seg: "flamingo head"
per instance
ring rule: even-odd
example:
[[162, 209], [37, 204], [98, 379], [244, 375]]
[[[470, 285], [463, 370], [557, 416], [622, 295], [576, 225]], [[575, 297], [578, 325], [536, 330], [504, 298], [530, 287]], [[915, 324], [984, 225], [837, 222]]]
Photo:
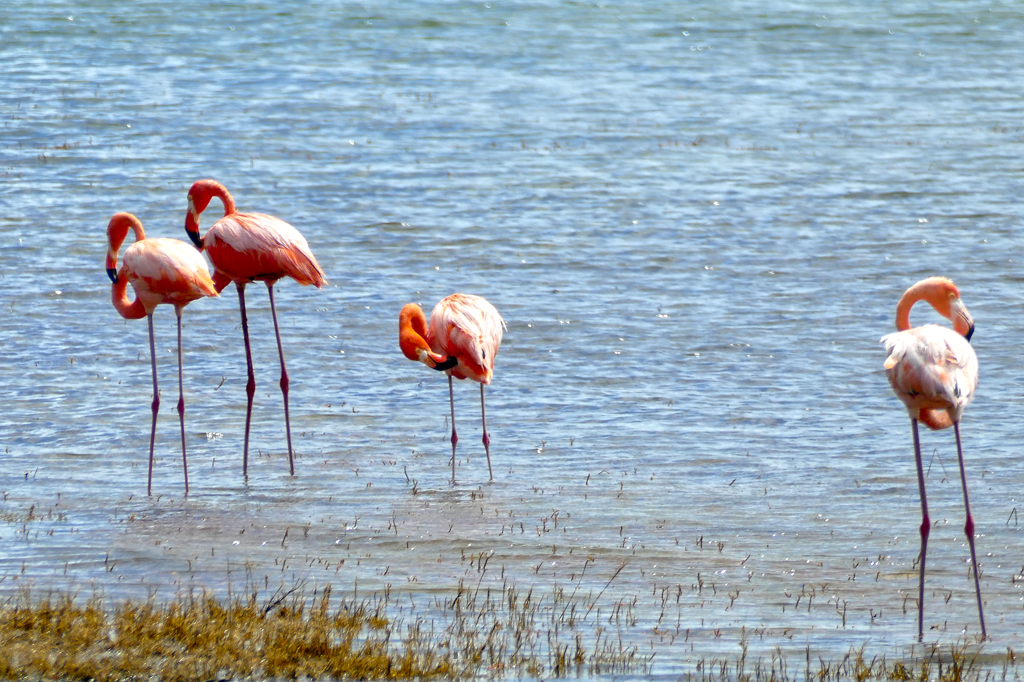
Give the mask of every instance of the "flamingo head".
[[952, 321], [954, 330], [963, 336], [969, 341], [974, 332], [974, 324], [971, 316], [961, 299], [959, 290], [951, 280], [940, 277], [934, 277], [924, 280], [925, 288], [925, 298], [940, 314]]
[[902, 331], [910, 328], [909, 316], [910, 310], [914, 303], [920, 300], [926, 300], [940, 315], [952, 321], [954, 330], [970, 341], [974, 331], [973, 319], [961, 299], [959, 289], [952, 281], [944, 277], [931, 277], [917, 283], [905, 292], [897, 307], [897, 329]]
[[219, 197], [224, 205], [226, 215], [230, 214], [235, 212], [235, 206], [231, 195], [221, 183], [210, 179], [205, 179], [194, 182], [187, 195], [188, 205], [185, 226], [186, 231], [193, 243], [201, 250], [203, 249], [202, 239], [199, 233], [200, 227], [200, 214], [205, 211], [213, 197]]
[[108, 276], [114, 284], [118, 282], [117, 267], [119, 250], [129, 230], [134, 230], [137, 242], [146, 238], [141, 222], [138, 218], [129, 213], [122, 212], [114, 215], [108, 223], [107, 232], [108, 247], [105, 266]]

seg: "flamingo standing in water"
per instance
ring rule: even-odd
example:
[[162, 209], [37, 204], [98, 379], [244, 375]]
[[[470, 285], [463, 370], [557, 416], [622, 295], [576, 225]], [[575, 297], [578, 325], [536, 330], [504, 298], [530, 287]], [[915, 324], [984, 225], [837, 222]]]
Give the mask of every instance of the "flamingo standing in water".
[[[918, 421], [935, 430], [954, 427], [966, 515], [965, 533], [970, 547], [982, 636], [986, 638], [974, 537], [974, 523], [970, 510], [959, 425], [963, 411], [973, 398], [978, 378], [978, 360], [969, 342], [974, 330], [973, 320], [961, 300], [958, 288], [947, 278], [933, 277], [917, 282], [904, 293], [897, 306], [896, 321], [898, 332], [884, 336], [881, 340], [888, 354], [884, 367], [893, 390], [906, 406], [911, 420], [923, 520], [920, 527], [921, 545], [919, 587], [919, 640], [923, 639], [923, 609], [926, 549], [930, 526], [918, 429]], [[927, 301], [934, 309], [953, 323], [953, 330], [933, 324], [912, 328], [909, 319], [911, 307], [919, 300]]]
[[429, 329], [422, 309], [414, 303], [406, 304], [400, 313], [399, 328], [399, 341], [402, 352], [408, 359], [422, 362], [433, 369], [446, 372], [448, 377], [452, 424], [452, 483], [455, 484], [456, 448], [458, 438], [455, 426], [453, 383], [452, 378], [469, 379], [480, 383], [481, 409], [483, 433], [482, 439], [487, 457], [490, 480], [493, 480], [485, 413], [484, 386], [489, 384], [493, 375], [494, 360], [500, 346], [505, 323], [493, 305], [480, 296], [457, 293], [442, 299], [432, 311]]
[[[186, 495], [189, 490], [184, 420], [184, 407], [182, 369], [182, 342], [181, 319], [184, 306], [201, 297], [218, 295], [204, 259], [188, 244], [179, 240], [163, 238], [147, 239], [140, 220], [130, 213], [116, 213], [107, 226], [108, 251], [106, 258], [107, 273], [112, 282], [111, 295], [113, 306], [124, 319], [148, 319], [153, 385], [152, 419], [147, 494], [151, 495], [156, 424], [160, 401], [157, 378], [153, 317], [156, 306], [160, 304], [173, 304], [177, 319], [179, 399], [177, 406], [181, 427], [182, 454]], [[117, 270], [118, 254], [130, 228], [135, 234], [135, 242], [126, 249], [121, 270]], [[136, 295], [135, 302], [128, 301], [127, 286], [130, 282]]]
[[[247, 476], [248, 451], [252, 406], [256, 387], [245, 308], [244, 290], [247, 283], [262, 280], [267, 286], [281, 366], [280, 386], [283, 395], [290, 473], [294, 476], [294, 460], [290, 428], [288, 393], [289, 383], [276, 312], [273, 285], [283, 277], [291, 277], [302, 285], [313, 285], [320, 288], [329, 283], [303, 236], [291, 225], [273, 216], [255, 213], [237, 213], [233, 198], [223, 184], [206, 178], [194, 183], [188, 193], [188, 208], [185, 227], [192, 242], [201, 250], [205, 249], [215, 268], [213, 280], [218, 293], [230, 282], [234, 282], [237, 288], [248, 371], [246, 417], [243, 460], [243, 475]], [[199, 232], [199, 218], [213, 197], [218, 197], [224, 205], [224, 216], [213, 225], [201, 239]]]

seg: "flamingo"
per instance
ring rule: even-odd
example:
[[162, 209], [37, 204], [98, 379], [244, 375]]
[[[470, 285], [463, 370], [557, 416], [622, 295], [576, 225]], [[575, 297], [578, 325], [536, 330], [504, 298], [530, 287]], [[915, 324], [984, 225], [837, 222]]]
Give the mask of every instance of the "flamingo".
[[458, 439], [455, 424], [453, 378], [474, 380], [480, 384], [481, 413], [483, 432], [482, 440], [487, 457], [490, 481], [493, 477], [489, 448], [490, 439], [487, 431], [484, 394], [484, 386], [490, 384], [493, 374], [494, 360], [500, 346], [505, 323], [493, 305], [482, 297], [469, 294], [455, 293], [441, 300], [432, 311], [429, 329], [422, 309], [412, 302], [403, 307], [399, 321], [399, 345], [404, 355], [410, 360], [422, 362], [432, 369], [445, 372], [448, 376], [452, 426], [452, 483], [455, 484], [456, 446]]
[[[918, 430], [918, 421], [935, 430], [954, 427], [966, 514], [965, 533], [969, 541], [982, 637], [986, 637], [974, 536], [974, 522], [970, 510], [959, 423], [964, 410], [973, 398], [978, 378], [978, 360], [969, 342], [974, 330], [973, 321], [953, 282], [943, 277], [930, 277], [914, 284], [901, 297], [896, 309], [896, 326], [899, 331], [881, 338], [888, 355], [884, 367], [893, 390], [906, 406], [911, 420], [923, 520], [920, 527], [921, 545], [919, 587], [919, 640], [923, 639], [923, 611], [926, 551], [930, 527]], [[941, 315], [952, 321], [954, 330], [932, 324], [912, 328], [909, 319], [911, 307], [919, 300], [927, 301]]]
[[[166, 303], [174, 305], [177, 322], [179, 396], [177, 407], [180, 420], [183, 464], [186, 496], [189, 490], [184, 417], [185, 407], [183, 395], [182, 364], [182, 339], [181, 322], [183, 309], [188, 303], [205, 296], [218, 296], [205, 261], [190, 245], [179, 240], [163, 238], [146, 238], [142, 224], [137, 217], [129, 213], [117, 213], [110, 220], [107, 228], [108, 250], [106, 258], [107, 273], [112, 282], [111, 295], [113, 306], [124, 319], [148, 319], [153, 385], [152, 419], [147, 494], [151, 496], [156, 423], [160, 400], [157, 378], [153, 318], [153, 314], [157, 305]], [[134, 231], [136, 241], [126, 249], [121, 270], [117, 270], [119, 251], [130, 229]], [[136, 293], [135, 302], [129, 301], [127, 294], [128, 282]]]
[[[222, 184], [214, 180], [204, 179], [195, 182], [189, 191], [185, 229], [198, 250], [206, 250], [214, 266], [214, 285], [219, 293], [230, 281], [235, 283], [238, 294], [247, 364], [248, 379], [246, 387], [247, 403], [243, 459], [243, 477], [247, 474], [251, 414], [256, 385], [251, 353], [244, 294], [246, 283], [262, 280], [267, 286], [280, 360], [281, 373], [280, 386], [283, 396], [290, 474], [294, 476], [294, 463], [289, 414], [289, 381], [278, 324], [273, 289], [275, 282], [289, 276], [304, 286], [312, 284], [320, 289], [329, 282], [312, 253], [305, 238], [291, 225], [273, 216], [255, 213], [237, 213], [232, 196]], [[213, 225], [201, 239], [199, 233], [199, 218], [213, 197], [218, 197], [224, 205], [224, 216]]]

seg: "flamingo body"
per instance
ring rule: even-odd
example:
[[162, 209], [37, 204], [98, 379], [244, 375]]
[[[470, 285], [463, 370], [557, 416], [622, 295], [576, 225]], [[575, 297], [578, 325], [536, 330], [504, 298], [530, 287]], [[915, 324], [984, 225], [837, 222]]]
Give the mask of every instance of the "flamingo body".
[[131, 285], [148, 314], [159, 304], [185, 305], [204, 296], [217, 296], [206, 262], [196, 250], [182, 240], [163, 238], [146, 238], [135, 242], [126, 250], [119, 278], [123, 275]]
[[[106, 262], [107, 271], [112, 281], [111, 295], [113, 306], [124, 319], [148, 318], [153, 384], [152, 420], [147, 493], [151, 495], [156, 423], [160, 402], [156, 366], [153, 312], [159, 304], [170, 304], [174, 306], [177, 319], [178, 339], [179, 398], [177, 409], [180, 418], [183, 464], [186, 495], [189, 491], [184, 418], [181, 318], [184, 306], [200, 297], [218, 295], [204, 259], [190, 245], [178, 240], [162, 238], [146, 238], [142, 224], [133, 214], [119, 213], [113, 216], [107, 227], [108, 248]], [[125, 252], [123, 264], [117, 271], [119, 250], [129, 230], [134, 231], [136, 240]], [[136, 293], [136, 301], [130, 301], [126, 293], [129, 282]]]
[[476, 295], [456, 293], [441, 300], [433, 309], [427, 334], [427, 341], [434, 352], [458, 359], [458, 366], [450, 370], [455, 379], [471, 379], [484, 385], [489, 385], [493, 376], [494, 361], [503, 338], [504, 321], [494, 307], [485, 299]]
[[[302, 285], [313, 285], [320, 289], [329, 282], [312, 253], [305, 239], [293, 226], [278, 218], [266, 214], [237, 212], [233, 198], [221, 183], [207, 179], [195, 181], [187, 196], [186, 232], [198, 249], [207, 251], [215, 269], [213, 280], [218, 292], [233, 281], [237, 288], [247, 364], [247, 407], [243, 453], [243, 475], [247, 475], [249, 438], [255, 383], [245, 305], [244, 288], [248, 282], [261, 281], [266, 284], [273, 318], [281, 368], [280, 385], [283, 397], [290, 472], [294, 476], [294, 460], [290, 428], [289, 405], [289, 380], [279, 331], [273, 287], [276, 281], [289, 276]], [[213, 225], [201, 239], [199, 235], [199, 217], [214, 196], [222, 200], [225, 215]]]
[[421, 308], [411, 302], [401, 310], [399, 321], [399, 346], [408, 359], [422, 362], [432, 369], [443, 371], [448, 375], [452, 425], [452, 482], [455, 483], [457, 432], [455, 426], [453, 378], [474, 380], [480, 384], [483, 442], [487, 457], [490, 480], [494, 480], [489, 450], [490, 437], [487, 431], [484, 389], [492, 381], [494, 362], [501, 343], [505, 323], [493, 305], [480, 296], [456, 293], [440, 301], [432, 311], [429, 328]]
[[[911, 421], [922, 514], [918, 609], [918, 638], [923, 640], [923, 617], [926, 555], [931, 524], [928, 509], [918, 427], [918, 421], [936, 430], [954, 427], [966, 518], [964, 530], [969, 542], [982, 638], [986, 636], [974, 535], [974, 522], [971, 514], [959, 425], [964, 410], [973, 398], [978, 383], [978, 360], [969, 342], [974, 330], [973, 320], [961, 300], [958, 288], [947, 278], [933, 277], [918, 282], [906, 291], [897, 305], [896, 324], [898, 332], [882, 337], [888, 356], [883, 365], [893, 390], [907, 408]], [[926, 301], [939, 313], [953, 322], [953, 330], [932, 324], [911, 328], [909, 317], [912, 306], [920, 300]]]
[[290, 224], [273, 216], [262, 214], [233, 213], [219, 220], [208, 230], [202, 241], [204, 247], [215, 265], [216, 270], [233, 281], [275, 281], [284, 277], [291, 277], [302, 285], [313, 285], [320, 289], [327, 283], [327, 279], [312, 253], [305, 238]]
[[973, 399], [978, 381], [978, 363], [976, 355], [969, 342], [960, 334], [939, 325], [930, 324], [884, 336], [882, 341], [888, 354], [885, 366], [887, 376], [894, 391], [904, 404], [912, 417], [933, 428], [945, 428], [960, 420], [965, 408]]

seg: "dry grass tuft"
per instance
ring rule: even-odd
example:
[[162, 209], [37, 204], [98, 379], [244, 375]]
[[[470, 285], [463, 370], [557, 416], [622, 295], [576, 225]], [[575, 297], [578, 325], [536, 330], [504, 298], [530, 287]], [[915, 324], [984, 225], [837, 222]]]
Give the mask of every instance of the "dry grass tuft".
[[280, 591], [268, 600], [260, 601], [255, 591], [247, 597], [221, 601], [207, 593], [185, 595], [167, 603], [125, 601], [108, 612], [97, 597], [80, 604], [65, 594], [36, 600], [26, 591], [0, 607], [0, 678], [76, 679], [105, 681], [154, 676], [170, 682], [248, 677], [319, 678], [350, 676], [364, 678], [434, 676], [452, 673], [442, 659], [412, 655], [391, 645], [390, 621], [366, 604], [351, 605], [343, 600], [332, 608], [330, 587], [307, 594], [300, 590]]
[[406, 622], [389, 614], [404, 609], [392, 602], [390, 592], [357, 602], [333, 596], [331, 587], [312, 588], [304, 584], [266, 594], [251, 580], [244, 596], [219, 599], [206, 591], [183, 594], [166, 603], [127, 600], [107, 610], [99, 596], [81, 601], [68, 594], [48, 594], [40, 598], [25, 590], [0, 605], [0, 679], [20, 679], [116, 681], [149, 677], [171, 682], [218, 679], [261, 678], [297, 679], [469, 677], [488, 672], [492, 674], [564, 675], [569, 673], [646, 672], [648, 660], [597, 630], [592, 643], [579, 628], [581, 605], [559, 593], [555, 598], [539, 599], [507, 583], [501, 590], [471, 589], [460, 583], [452, 597], [436, 599], [424, 614]]
[[680, 677], [687, 682], [1003, 682], [1020, 680], [1014, 650], [1007, 648], [1005, 656], [983, 655], [979, 649], [971, 649], [965, 644], [951, 644], [944, 648], [937, 645], [930, 646], [923, 656], [909, 656], [896, 660], [890, 660], [885, 656], [865, 657], [865, 647], [850, 650], [841, 660], [813, 659], [809, 647], [805, 652], [805, 659], [794, 665], [778, 647], [767, 660], [760, 658], [748, 670], [746, 641], [740, 641], [742, 653], [736, 660], [719, 659], [703, 660], [698, 663], [694, 673], [686, 673]]

